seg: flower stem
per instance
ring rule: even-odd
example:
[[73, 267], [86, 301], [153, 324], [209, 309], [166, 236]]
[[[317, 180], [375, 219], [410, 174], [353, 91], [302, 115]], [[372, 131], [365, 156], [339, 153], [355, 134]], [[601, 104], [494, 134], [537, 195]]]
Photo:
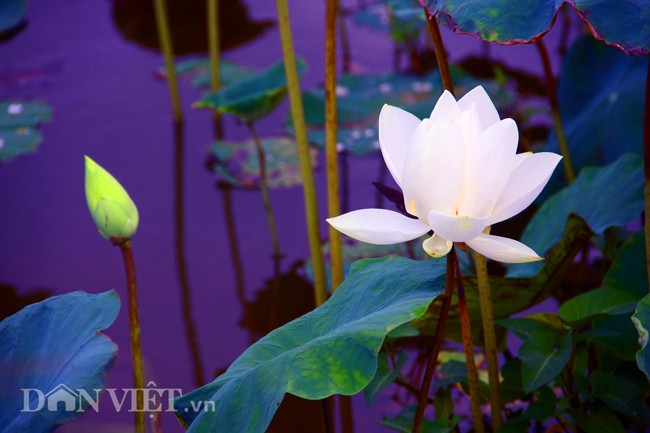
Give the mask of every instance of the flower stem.
[[444, 338], [445, 331], [453, 293], [454, 283], [454, 271], [453, 258], [455, 254], [453, 249], [447, 256], [447, 269], [445, 291], [439, 315], [434, 341], [431, 347], [425, 372], [421, 387], [418, 394], [418, 401], [412, 433], [420, 433], [426, 407], [429, 400], [428, 396], [437, 362]]
[[[218, 91], [221, 85], [220, 74], [220, 65], [219, 48], [220, 44], [219, 37], [219, 29], [218, 25], [219, 19], [219, 0], [207, 0], [208, 30], [208, 41], [210, 57], [211, 73], [211, 90], [214, 92]], [[221, 116], [218, 110], [214, 110], [214, 118], [215, 134], [218, 140], [223, 139], [223, 128], [221, 120]]]
[[454, 94], [454, 89], [446, 54], [442, 38], [436, 16], [429, 14], [428, 10], [424, 7], [424, 12], [427, 19], [428, 26], [434, 47], [435, 54], [444, 89]]
[[171, 104], [175, 122], [181, 122], [183, 119], [179, 93], [173, 56], [173, 49], [170, 29], [165, 2], [164, 0], [154, 0], [154, 5], [158, 34], [160, 46], [163, 53], [166, 68], [168, 85], [171, 99]]
[[182, 314], [185, 325], [185, 330], [193, 368], [193, 377], [195, 386], [199, 387], [204, 385], [204, 370], [201, 358], [196, 328], [192, 310], [192, 299], [186, 259], [185, 248], [184, 205], [184, 151], [183, 140], [184, 136], [183, 123], [174, 123], [174, 136], [175, 152], [174, 159], [175, 181], [175, 242], [176, 258], [181, 295]]
[[[137, 289], [135, 268], [131, 244], [129, 239], [119, 244], [123, 257], [127, 282], [127, 292], [130, 336], [134, 387], [137, 390], [144, 390], [144, 380], [142, 354], [140, 338], [140, 329], [138, 307]], [[136, 397], [135, 428], [136, 433], [145, 433], [145, 413], [143, 410], [143, 391], [136, 391]]]
[[646, 259], [649, 281], [650, 279], [650, 64], [649, 62], [646, 84], [644, 123], [644, 188], [645, 210], [644, 222], [645, 226], [645, 235]]
[[[338, 0], [327, 0], [326, 7], [325, 38], [325, 71], [326, 123], [325, 127], [326, 131], [327, 184], [328, 188], [328, 217], [337, 217], [340, 213], [339, 178], [337, 144], [337, 106], [336, 83], [336, 24], [338, 8]], [[332, 292], [343, 282], [343, 265], [341, 236], [339, 231], [330, 225], [329, 230], [329, 239], [331, 268]]]
[[486, 357], [487, 357], [491, 407], [492, 417], [493, 431], [498, 431], [503, 425], [502, 407], [499, 383], [499, 367], [498, 363], [493, 311], [488, 273], [486, 259], [483, 255], [475, 252], [475, 260], [477, 273], [482, 322]]
[[340, 35], [341, 39], [342, 59], [342, 68], [343, 72], [347, 74], [351, 71], [351, 51], [349, 38], [345, 18], [345, 13], [340, 4], [337, 4], [337, 18], [339, 26]]
[[475, 433], [484, 433], [484, 427], [480, 405], [479, 384], [478, 371], [476, 366], [472, 335], [469, 315], [462, 277], [458, 260], [455, 253], [453, 257], [457, 286], [459, 314], [461, 325], [461, 330], [466, 360], [468, 379], [468, 384], [471, 403], [471, 408], [474, 426]]
[[562, 124], [557, 94], [556, 84], [551, 65], [550, 57], [546, 47], [542, 39], [539, 39], [535, 44], [537, 47], [541, 57], [544, 69], [546, 84], [547, 98], [548, 96], [551, 106], [554, 128], [560, 151], [563, 157], [563, 165], [566, 179], [568, 183], [572, 183], [576, 179], [575, 171], [570, 154], [568, 145]]
[[262, 197], [268, 221], [271, 236], [273, 251], [273, 257], [276, 264], [281, 256], [279, 241], [272, 206], [270, 200], [267, 180], [266, 165], [266, 156], [260, 139], [255, 129], [252, 121], [248, 120], [246, 124], [252, 136], [257, 152], [260, 170], [260, 182]]
[[292, 118], [296, 139], [303, 186], [310, 250], [314, 275], [315, 298], [317, 306], [322, 304], [327, 298], [325, 270], [321, 248], [318, 207], [310, 152], [309, 150], [302, 98], [296, 64], [287, 0], [276, 0], [276, 6], [278, 14], [278, 23], [281, 40], [291, 108]]

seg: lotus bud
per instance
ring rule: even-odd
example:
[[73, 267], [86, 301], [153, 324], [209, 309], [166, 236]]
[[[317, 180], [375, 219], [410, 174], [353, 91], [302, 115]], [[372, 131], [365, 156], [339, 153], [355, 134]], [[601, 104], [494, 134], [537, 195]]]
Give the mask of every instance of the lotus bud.
[[113, 176], [89, 157], [85, 155], [85, 188], [87, 203], [92, 217], [101, 235], [117, 245], [131, 238], [136, 232], [139, 219], [137, 208], [124, 188]]

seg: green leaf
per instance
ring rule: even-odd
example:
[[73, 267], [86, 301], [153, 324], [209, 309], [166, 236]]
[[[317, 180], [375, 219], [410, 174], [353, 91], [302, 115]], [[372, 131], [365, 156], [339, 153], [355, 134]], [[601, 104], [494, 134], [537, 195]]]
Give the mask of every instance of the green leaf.
[[548, 387], [542, 387], [540, 390], [536, 400], [531, 405], [527, 407], [523, 415], [524, 418], [540, 421], [544, 421], [556, 415], [556, 397], [552, 390]]
[[519, 349], [519, 356], [522, 361], [522, 382], [524, 390], [528, 393], [537, 389], [553, 380], [561, 373], [571, 357], [573, 340], [571, 334], [560, 336], [557, 332], [549, 330], [538, 330], [531, 333], [530, 338], [523, 342]]
[[619, 363], [621, 359], [634, 361], [636, 352], [639, 347], [637, 340], [638, 335], [633, 324], [628, 315], [621, 315], [617, 316], [602, 316], [594, 319], [592, 323], [592, 330], [594, 334], [593, 340], [598, 354], [614, 356]]
[[[413, 424], [415, 416], [416, 406], [409, 406], [404, 408], [400, 414], [394, 418], [390, 419], [384, 417], [381, 422], [382, 425], [396, 431], [403, 433], [411, 433], [413, 429]], [[434, 421], [424, 418], [421, 431], [423, 433], [450, 433], [460, 421], [460, 417], [458, 415], [454, 415], [452, 419], [441, 418]]]
[[[189, 427], [188, 432], [219, 431], [256, 433], [265, 431], [286, 392], [307, 399], [321, 399], [333, 394], [352, 395], [363, 389], [374, 377], [377, 367], [377, 355], [387, 333], [398, 326], [422, 315], [432, 300], [444, 290], [446, 267], [443, 260], [431, 260], [420, 262], [398, 257], [387, 257], [380, 259], [367, 259], [355, 263], [349, 276], [326, 303], [315, 310], [272, 332], [249, 348], [220, 376], [211, 383], [175, 400], [176, 413]], [[198, 401], [215, 401], [216, 411], [195, 411], [192, 407]]]
[[393, 330], [388, 334], [386, 338], [394, 340], [401, 338], [416, 337], [419, 335], [419, 330], [415, 327], [409, 323], [404, 324], [399, 326]]
[[587, 433], [624, 433], [626, 431], [619, 418], [604, 405], [593, 405], [589, 413], [574, 409], [570, 409], [567, 411], [574, 419], [578, 427], [585, 431]]
[[530, 423], [529, 419], [520, 418], [515, 418], [509, 420], [497, 433], [529, 433]]
[[[498, 320], [495, 323], [506, 328], [522, 340], [527, 340], [533, 337], [536, 332], [543, 332], [551, 330], [559, 331], [562, 333], [566, 333], [570, 328], [557, 316], [551, 313], [540, 313], [521, 318], [514, 318]], [[556, 317], [553, 319], [549, 318], [551, 317]]]
[[[232, 114], [248, 120], [254, 120], [265, 116], [274, 110], [284, 99], [287, 93], [287, 87], [284, 62], [279, 62], [272, 66], [240, 80], [216, 92], [209, 94], [194, 104], [198, 108], [211, 108], [223, 113]], [[306, 69], [306, 63], [300, 57], [297, 61], [298, 74], [302, 75]]]
[[636, 359], [638, 367], [642, 371], [650, 378], [650, 348], [647, 347], [649, 335], [648, 330], [650, 327], [650, 295], [646, 295], [638, 304], [636, 310], [631, 319], [638, 333], [638, 342], [641, 347], [636, 354]]
[[[260, 169], [256, 148], [253, 139], [240, 142], [221, 141], [213, 144], [210, 149], [211, 154], [214, 159], [212, 168], [221, 178], [225, 182], [233, 186], [241, 188], [260, 188]], [[299, 185], [302, 183], [295, 139], [287, 137], [268, 137], [261, 140], [266, 159], [266, 175], [269, 188], [285, 188]], [[312, 159], [312, 167], [316, 166], [316, 153], [314, 149], [311, 153]]]
[[637, 295], [638, 299], [644, 296], [648, 293], [648, 281], [647, 264], [645, 259], [646, 255], [644, 232], [642, 229], [630, 237], [619, 250], [612, 264], [603, 281], [603, 286], [615, 289], [629, 291]]
[[[522, 242], [532, 248], [542, 256], [561, 239], [562, 230], [570, 213], [575, 213], [584, 219], [594, 233], [601, 234], [609, 227], [626, 225], [640, 215], [643, 209], [643, 159], [637, 155], [628, 154], [623, 156], [613, 163], [601, 168], [590, 167], [583, 169], [574, 183], [550, 197], [539, 209], [522, 235]], [[542, 261], [511, 266], [508, 275], [512, 277], [535, 276], [543, 265]]]
[[[199, 58], [194, 58], [176, 62], [175, 67], [175, 71], [178, 77], [189, 79], [192, 86], [199, 88], [210, 88], [211, 84], [211, 64], [209, 58], [201, 57]], [[229, 61], [221, 59], [219, 63], [220, 75], [219, 77], [221, 86], [229, 86], [242, 79], [251, 76], [256, 72], [253, 69], [245, 67]], [[166, 68], [162, 65], [157, 71], [159, 75], [166, 77]]]
[[568, 322], [574, 327], [578, 327], [594, 317], [600, 315], [621, 315], [633, 311], [638, 300], [636, 294], [623, 290], [619, 290], [607, 288], [597, 288], [577, 296], [564, 303], [559, 309], [559, 316], [564, 320]]
[[374, 401], [381, 391], [390, 385], [399, 375], [402, 369], [408, 360], [408, 357], [405, 352], [401, 352], [396, 363], [395, 370], [390, 367], [388, 358], [385, 354], [378, 357], [378, 367], [374, 377], [364, 390], [364, 396], [368, 406], [372, 405]]
[[591, 397], [600, 399], [612, 409], [625, 415], [639, 419], [643, 411], [642, 402], [642, 398], [643, 390], [634, 382], [627, 378], [601, 369], [597, 369], [590, 375], [589, 379], [592, 389]]
[[0, 129], [0, 162], [7, 162], [23, 154], [30, 153], [37, 149], [42, 140], [42, 136], [40, 132], [33, 128], [19, 128], [15, 130], [10, 130]]
[[[111, 367], [117, 353], [117, 346], [101, 332], [109, 327], [118, 315], [120, 303], [116, 292], [110, 291], [99, 294], [75, 292], [49, 298], [44, 301], [29, 305], [0, 323], [0, 394], [0, 433], [49, 433], [58, 426], [78, 418], [88, 406], [87, 400], [76, 397], [75, 402], [78, 411], [66, 411], [61, 404], [53, 411], [47, 409], [22, 412], [24, 406], [22, 389], [36, 389], [46, 394], [62, 385], [72, 390], [84, 390], [91, 396], [96, 395], [92, 390], [104, 388], [106, 374]], [[40, 403], [35, 391], [30, 391], [29, 409], [36, 409]]]
[[501, 375], [503, 378], [500, 385], [500, 390], [503, 403], [508, 403], [523, 398], [526, 394], [523, 388], [521, 370], [521, 360], [517, 358], [512, 358], [505, 363], [501, 369]]
[[[648, 65], [647, 56], [642, 57], [630, 56], [613, 47], [606, 46], [593, 38], [585, 36], [574, 43], [566, 57], [558, 84], [557, 95], [564, 128], [573, 164], [578, 169], [588, 165], [602, 165], [612, 162], [627, 152], [642, 154], [643, 129], [644, 91]], [[556, 135], [550, 133], [548, 149], [552, 151], [558, 151]]]

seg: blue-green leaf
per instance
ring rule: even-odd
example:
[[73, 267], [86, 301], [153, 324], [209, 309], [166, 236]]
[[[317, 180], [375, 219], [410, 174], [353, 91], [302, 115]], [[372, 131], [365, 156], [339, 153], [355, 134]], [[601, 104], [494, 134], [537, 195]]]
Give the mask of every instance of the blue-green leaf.
[[562, 371], [567, 364], [571, 356], [572, 350], [572, 338], [571, 334], [560, 336], [557, 332], [549, 330], [539, 330], [533, 332], [528, 340], [527, 340], [519, 347], [519, 356], [522, 361], [522, 383], [523, 387], [526, 392], [531, 392], [555, 379]]
[[[201, 108], [210, 108], [221, 112], [235, 115], [248, 120], [254, 120], [262, 117], [273, 111], [284, 99], [287, 93], [287, 85], [284, 62], [279, 62], [270, 67], [237, 81], [233, 84], [213, 93], [208, 94], [202, 99], [196, 102], [195, 106]], [[306, 63], [298, 57], [296, 64], [300, 76], [306, 69]]]
[[639, 299], [648, 293], [648, 280], [645, 243], [644, 231], [640, 230], [630, 237], [619, 250], [614, 260], [603, 281], [603, 286], [634, 293]]
[[[178, 416], [189, 425], [189, 432], [218, 431], [260, 433], [265, 431], [286, 392], [308, 399], [321, 399], [333, 394], [351, 395], [360, 391], [372, 380], [377, 368], [377, 354], [387, 333], [398, 326], [422, 315], [432, 300], [444, 290], [445, 260], [431, 260], [420, 262], [398, 257], [388, 257], [380, 259], [369, 259], [356, 262], [349, 276], [328, 301], [315, 310], [272, 332], [245, 351], [226, 372], [211, 383], [179, 398], [175, 402]], [[191, 405], [197, 401], [215, 401], [216, 412], [194, 411]]]
[[[50, 432], [57, 426], [73, 420], [81, 415], [82, 411], [65, 411], [62, 405], [55, 412], [46, 408], [32, 412], [22, 411], [24, 403], [22, 389], [36, 389], [45, 394], [63, 385], [72, 390], [84, 390], [91, 396], [95, 395], [94, 390], [104, 387], [107, 372], [116, 356], [117, 346], [100, 332], [110, 326], [116, 318], [119, 310], [119, 299], [114, 290], [96, 295], [78, 292], [53, 297], [26, 307], [17, 313], [0, 322], [0, 422], [0, 433], [39, 433]], [[37, 409], [44, 400], [40, 399], [37, 391], [29, 391], [29, 409]], [[85, 409], [88, 403], [77, 396], [77, 408]]]
[[393, 370], [389, 364], [388, 356], [384, 355], [378, 357], [378, 367], [374, 377], [364, 390], [364, 396], [367, 404], [370, 406], [374, 401], [381, 391], [387, 387], [398, 377], [407, 361], [408, 357], [405, 352], [401, 352], [396, 362], [395, 368]]
[[[413, 429], [413, 424], [415, 416], [416, 406], [408, 406], [396, 417], [389, 419], [384, 417], [380, 423], [384, 426], [401, 433], [411, 433]], [[425, 418], [422, 423], [421, 432], [424, 433], [450, 433], [460, 421], [459, 415], [455, 415], [449, 420], [442, 418], [432, 421]]]
[[638, 300], [637, 295], [628, 291], [608, 288], [597, 288], [577, 296], [569, 300], [562, 305], [559, 310], [559, 316], [564, 320], [568, 322], [574, 327], [578, 327], [594, 317], [600, 315], [620, 315], [633, 311]]
[[597, 405], [593, 405], [589, 413], [576, 409], [569, 409], [568, 412], [574, 419], [578, 427], [579, 427], [587, 433], [625, 433], [626, 430], [618, 417], [604, 405], [601, 404]]
[[42, 141], [42, 134], [36, 129], [39, 124], [50, 119], [51, 115], [51, 109], [47, 104], [37, 101], [0, 101], [0, 162], [5, 162], [15, 158], [20, 155], [34, 151]]
[[[201, 57], [180, 61], [175, 64], [175, 72], [179, 77], [189, 79], [192, 86], [199, 88], [210, 88], [211, 84], [211, 64], [209, 58]], [[242, 66], [226, 60], [221, 59], [219, 63], [220, 69], [220, 75], [219, 77], [221, 86], [229, 86], [242, 79], [251, 76], [256, 72], [253, 69]], [[162, 65], [157, 72], [160, 76], [166, 77], [166, 69]]]
[[574, 1], [554, 0], [420, 0], [421, 4], [427, 8], [431, 14], [438, 14], [445, 23], [458, 33], [471, 34], [484, 40], [507, 44], [527, 43], [538, 39], [550, 30], [559, 8], [565, 3], [572, 6], [597, 38], [630, 53], [642, 55], [650, 52], [650, 29], [647, 24], [650, 20], [650, 5], [647, 0], [627, 1], [579, 0]]
[[[572, 162], [577, 169], [589, 165], [603, 165], [614, 161], [627, 152], [642, 154], [644, 97], [648, 64], [647, 56], [643, 57], [629, 56], [614, 48], [605, 45], [589, 37], [584, 37], [573, 44], [565, 60], [558, 85], [557, 94], [564, 129], [569, 145]], [[549, 135], [549, 150], [557, 151], [558, 147], [555, 133]]]
[[[625, 225], [639, 216], [643, 209], [643, 160], [637, 155], [626, 154], [613, 163], [601, 168], [590, 167], [583, 169], [574, 183], [550, 197], [539, 209], [522, 235], [522, 242], [532, 248], [542, 256], [561, 239], [564, 226], [570, 214], [574, 213], [582, 217], [596, 234], [602, 234], [608, 227]], [[514, 277], [535, 276], [542, 266], [541, 262], [511, 266], [508, 275]]]

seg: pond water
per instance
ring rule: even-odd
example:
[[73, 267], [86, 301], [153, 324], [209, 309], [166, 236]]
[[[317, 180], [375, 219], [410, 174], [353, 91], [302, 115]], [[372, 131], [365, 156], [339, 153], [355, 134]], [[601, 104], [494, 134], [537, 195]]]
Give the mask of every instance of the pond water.
[[[125, 281], [120, 253], [98, 235], [85, 203], [83, 155], [89, 155], [116, 176], [131, 194], [140, 212], [140, 226], [133, 241], [139, 287], [142, 338], [147, 380], [153, 380], [158, 387], [194, 389], [199, 378], [205, 383], [224, 369], [251, 343], [280, 323], [305, 312], [311, 307], [311, 288], [296, 271], [309, 254], [300, 188], [271, 191], [271, 198], [275, 211], [282, 252], [282, 291], [277, 303], [272, 298], [268, 282], [273, 276], [272, 248], [261, 198], [258, 192], [216, 189], [216, 176], [206, 168], [207, 149], [214, 137], [210, 112], [190, 108], [202, 93], [183, 82], [180, 86], [186, 120], [183, 131], [174, 135], [166, 83], [154, 74], [163, 61], [155, 45], [151, 12], [146, 2], [69, 0], [64, 2], [29, 1], [27, 29], [0, 47], [0, 98], [40, 99], [53, 106], [53, 119], [42, 127], [44, 141], [37, 152], [1, 166], [0, 280], [6, 311], [46, 294], [59, 294], [77, 290], [95, 292], [116, 289], [125, 303]], [[273, 1], [229, 2], [236, 11], [227, 33], [225, 59], [259, 69], [280, 60], [281, 54]], [[290, 1], [296, 50], [310, 64], [302, 85], [311, 88], [323, 82], [324, 2]], [[363, 72], [390, 71], [393, 47], [388, 35], [348, 22], [354, 71]], [[350, 208], [362, 208], [375, 205], [375, 191], [370, 183], [378, 178], [381, 161], [379, 157], [349, 158]], [[122, 349], [108, 377], [108, 388], [130, 387], [131, 377], [127, 311], [123, 308], [115, 324], [106, 332]], [[124, 432], [132, 430], [132, 415], [110, 411], [89, 414], [59, 430], [65, 432]], [[198, 38], [191, 28], [203, 26], [202, 2], [174, 2], [172, 12], [178, 20], [173, 30], [183, 34], [182, 52], [196, 51]], [[311, 432], [319, 425], [320, 405], [314, 402], [281, 412], [271, 431]], [[356, 429], [361, 432], [389, 431], [377, 425], [382, 414], [395, 414], [400, 408], [384, 396], [370, 409], [359, 395], [353, 399]], [[543, 70], [534, 46], [489, 47], [490, 57], [526, 71]], [[484, 44], [470, 37], [442, 30], [451, 61], [486, 52]], [[283, 134], [287, 102], [257, 125], [262, 135]], [[322, 230], [325, 234], [325, 171], [320, 167], [315, 174], [321, 206]], [[248, 129], [225, 118], [226, 137], [234, 140], [248, 138]], [[164, 413], [161, 421], [165, 432], [183, 431], [173, 414]], [[546, 40], [553, 53], [558, 42], [557, 29]], [[232, 258], [231, 238], [235, 238], [240, 261]], [[19, 299], [11, 299], [15, 288]]]

